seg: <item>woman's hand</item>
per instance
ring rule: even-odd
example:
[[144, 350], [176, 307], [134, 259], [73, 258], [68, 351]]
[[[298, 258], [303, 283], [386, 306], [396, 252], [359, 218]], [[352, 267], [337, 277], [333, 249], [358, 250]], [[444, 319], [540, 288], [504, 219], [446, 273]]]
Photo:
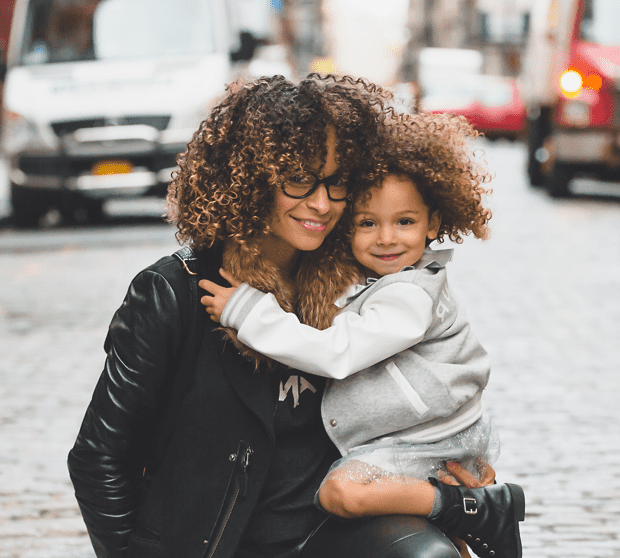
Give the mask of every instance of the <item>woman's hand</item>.
[[478, 460], [477, 465], [478, 469], [481, 474], [483, 479], [479, 480], [473, 475], [467, 471], [459, 464], [455, 462], [448, 462], [446, 466], [450, 474], [447, 474], [442, 471], [439, 472], [438, 477], [440, 481], [450, 485], [463, 485], [469, 488], [475, 488], [487, 486], [494, 484], [496, 474], [494, 469], [489, 464]]
[[199, 286], [205, 290], [212, 294], [212, 296], [206, 295], [201, 298], [201, 303], [206, 307], [206, 311], [210, 314], [211, 321], [219, 322], [222, 313], [228, 301], [241, 283], [226, 271], [222, 269], [219, 270], [221, 276], [233, 286], [229, 288], [223, 287], [205, 279], [199, 281]]

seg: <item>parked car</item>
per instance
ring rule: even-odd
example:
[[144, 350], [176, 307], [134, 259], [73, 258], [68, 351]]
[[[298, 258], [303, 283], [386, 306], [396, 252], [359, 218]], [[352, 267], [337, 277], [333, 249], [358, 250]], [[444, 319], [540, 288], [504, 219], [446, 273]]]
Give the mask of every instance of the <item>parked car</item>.
[[524, 132], [526, 124], [526, 108], [520, 93], [516, 80], [503, 76], [479, 75], [462, 76], [454, 80], [445, 79], [429, 84], [423, 89], [420, 104], [422, 110], [437, 113], [447, 113], [465, 116], [475, 129], [484, 133], [486, 137], [515, 139]]

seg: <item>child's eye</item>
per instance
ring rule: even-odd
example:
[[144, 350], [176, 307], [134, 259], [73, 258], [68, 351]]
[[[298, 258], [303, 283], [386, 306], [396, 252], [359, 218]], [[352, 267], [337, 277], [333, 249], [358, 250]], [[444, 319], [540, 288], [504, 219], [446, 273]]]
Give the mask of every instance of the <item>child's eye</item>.
[[359, 222], [358, 223], [357, 227], [370, 227], [374, 226], [374, 223], [370, 220], [363, 220]]
[[409, 218], [403, 218], [399, 220], [398, 224], [402, 226], [404, 226], [411, 225], [415, 223], [415, 221]]

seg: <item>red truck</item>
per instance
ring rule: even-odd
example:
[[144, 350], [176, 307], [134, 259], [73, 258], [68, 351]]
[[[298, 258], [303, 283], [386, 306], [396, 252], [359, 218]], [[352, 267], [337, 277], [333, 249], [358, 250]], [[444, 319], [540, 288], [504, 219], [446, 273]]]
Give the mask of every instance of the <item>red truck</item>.
[[525, 54], [521, 80], [528, 113], [528, 172], [531, 184], [535, 186], [545, 186], [552, 197], [565, 197], [570, 195], [570, 182], [573, 177], [584, 175], [608, 181], [620, 181], [620, 25], [620, 2], [616, 0], [537, 0], [533, 7], [529, 39]]

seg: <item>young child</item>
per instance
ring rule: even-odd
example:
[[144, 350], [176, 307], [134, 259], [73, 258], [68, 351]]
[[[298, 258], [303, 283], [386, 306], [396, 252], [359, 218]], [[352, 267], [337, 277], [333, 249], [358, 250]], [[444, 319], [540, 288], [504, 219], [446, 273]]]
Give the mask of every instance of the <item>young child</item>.
[[489, 418], [482, 414], [481, 394], [488, 381], [490, 359], [470, 329], [469, 322], [448, 285], [445, 266], [453, 250], [432, 250], [429, 244], [446, 236], [459, 243], [467, 233], [485, 239], [491, 212], [481, 203], [488, 175], [473, 159], [466, 143], [472, 132], [460, 119], [422, 114], [395, 116], [384, 163], [387, 172], [381, 184], [355, 202], [351, 250], [365, 282], [353, 286], [341, 302], [344, 307], [327, 330], [317, 330], [301, 323], [295, 315], [281, 310], [272, 294], [265, 294], [235, 280], [222, 269], [222, 276], [234, 287], [225, 288], [204, 280], [199, 284], [213, 295], [201, 299], [212, 319], [237, 330], [238, 340], [256, 351], [293, 368], [330, 378], [323, 397], [322, 414], [327, 432], [344, 457], [333, 465], [317, 495], [323, 509], [346, 518], [402, 513], [423, 516], [449, 534], [463, 539], [480, 556], [521, 558], [521, 547], [518, 523], [524, 519], [524, 497], [521, 487], [510, 484], [471, 489], [436, 482], [444, 473], [446, 461], [457, 461], [472, 473], [482, 475], [477, 465], [494, 460], [498, 452], [498, 443]]

